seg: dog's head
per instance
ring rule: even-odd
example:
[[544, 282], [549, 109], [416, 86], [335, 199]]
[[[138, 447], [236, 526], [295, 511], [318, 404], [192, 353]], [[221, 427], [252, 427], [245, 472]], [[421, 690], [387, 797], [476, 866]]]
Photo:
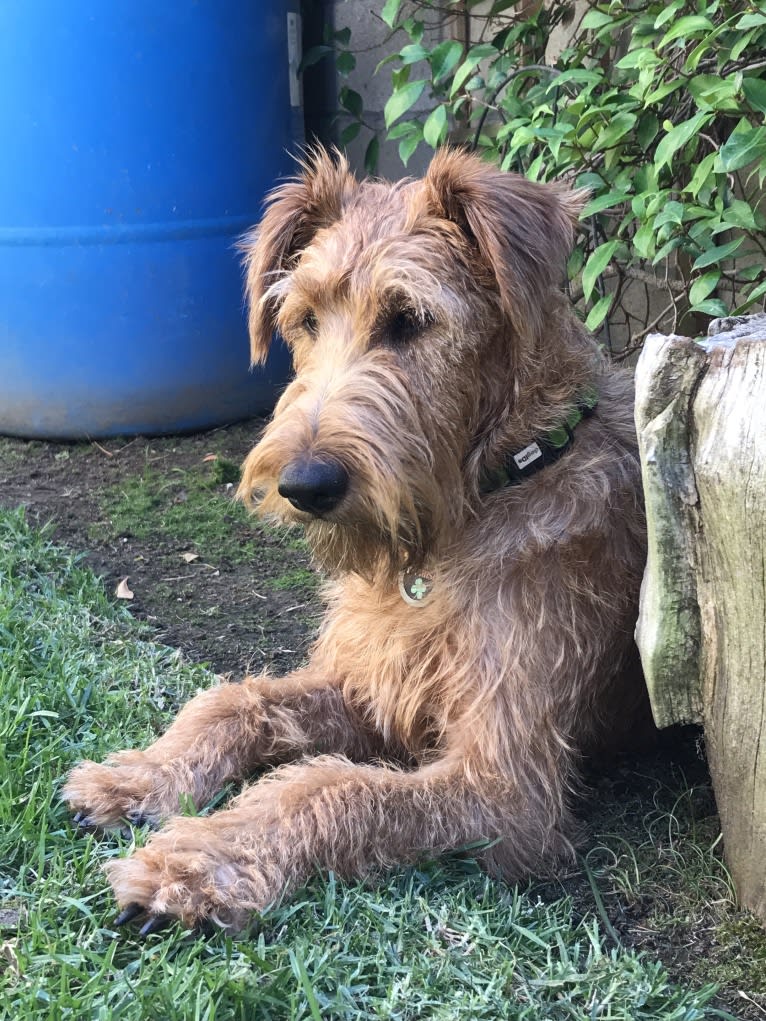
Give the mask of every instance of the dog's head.
[[241, 494], [258, 495], [261, 511], [305, 524], [314, 549], [329, 568], [370, 572], [382, 563], [392, 567], [419, 561], [459, 527], [475, 489], [479, 450], [504, 416], [519, 415], [538, 383], [541, 364], [557, 356], [555, 339], [546, 336], [583, 196], [556, 185], [540, 185], [501, 171], [461, 151], [440, 151], [423, 180], [394, 183], [355, 180], [342, 156], [313, 152], [299, 177], [273, 191], [261, 224], [245, 242], [252, 361], [264, 360], [275, 329], [283, 336], [292, 353], [296, 375], [278, 403], [271, 423], [245, 463]]

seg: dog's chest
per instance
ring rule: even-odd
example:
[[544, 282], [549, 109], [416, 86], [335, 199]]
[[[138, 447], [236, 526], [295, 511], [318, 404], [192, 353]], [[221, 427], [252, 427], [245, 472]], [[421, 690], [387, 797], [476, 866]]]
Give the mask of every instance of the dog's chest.
[[[361, 579], [353, 578], [336, 587], [331, 594], [329, 610], [318, 650], [335, 674], [342, 679], [347, 692], [385, 735], [415, 752], [431, 741], [433, 734], [444, 731], [463, 693], [455, 675], [476, 654], [469, 648], [476, 637], [456, 610], [449, 592], [437, 582], [432, 590], [417, 600], [417, 579], [411, 581], [416, 587], [415, 599], [405, 600], [398, 584], [376, 589]], [[432, 579], [424, 579], [423, 584], [428, 585]]]

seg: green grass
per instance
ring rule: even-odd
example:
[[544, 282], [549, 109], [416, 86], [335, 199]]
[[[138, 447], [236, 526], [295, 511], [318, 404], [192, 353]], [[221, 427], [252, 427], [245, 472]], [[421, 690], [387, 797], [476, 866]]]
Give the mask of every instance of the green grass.
[[285, 529], [276, 529], [248, 515], [244, 505], [234, 499], [234, 486], [238, 477], [236, 466], [222, 457], [193, 469], [176, 468], [164, 473], [147, 466], [141, 475], [129, 477], [98, 494], [102, 510], [109, 521], [108, 531], [112, 536], [132, 535], [139, 539], [154, 535], [163, 535], [177, 542], [192, 546], [203, 556], [236, 564], [250, 563], [255, 554], [265, 555], [273, 547], [277, 556], [282, 548], [306, 550], [302, 537]]
[[205, 671], [183, 664], [176, 652], [153, 645], [127, 612], [107, 599], [99, 582], [41, 534], [29, 529], [20, 513], [0, 512], [0, 1017], [7, 1019], [143, 1019], [223, 1021], [380, 1018], [401, 1021], [587, 1021], [690, 1021], [724, 1015], [708, 1007], [713, 988], [685, 989], [672, 985], [660, 964], [613, 945], [601, 929], [595, 900], [592, 913], [576, 917], [568, 898], [544, 903], [531, 894], [487, 880], [471, 863], [455, 859], [441, 865], [393, 873], [374, 888], [319, 877], [295, 901], [269, 913], [251, 937], [235, 942], [221, 935], [202, 941], [174, 929], [144, 941], [111, 928], [115, 909], [99, 867], [112, 856], [127, 852], [129, 839], [103, 839], [74, 832], [56, 795], [67, 769], [81, 757], [98, 758], [116, 747], [146, 743], [193, 690], [214, 680]]
[[299, 590], [305, 592], [312, 592], [318, 587], [318, 577], [316, 573], [305, 568], [296, 568], [286, 571], [280, 575], [267, 581], [268, 587], [274, 590], [281, 591]]

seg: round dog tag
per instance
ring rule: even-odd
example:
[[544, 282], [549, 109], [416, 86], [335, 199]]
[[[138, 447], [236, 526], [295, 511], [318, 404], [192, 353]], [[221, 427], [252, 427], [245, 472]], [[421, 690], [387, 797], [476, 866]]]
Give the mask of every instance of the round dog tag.
[[404, 601], [409, 605], [420, 607], [427, 601], [433, 589], [434, 582], [432, 577], [424, 572], [412, 571], [402, 571], [399, 576], [399, 585], [400, 593]]

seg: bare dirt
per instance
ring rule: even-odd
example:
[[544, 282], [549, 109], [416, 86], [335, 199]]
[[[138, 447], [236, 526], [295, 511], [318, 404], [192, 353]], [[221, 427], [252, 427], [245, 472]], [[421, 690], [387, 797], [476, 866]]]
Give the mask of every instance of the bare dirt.
[[[190, 661], [208, 663], [215, 672], [240, 675], [267, 667], [278, 673], [293, 668], [304, 658], [317, 613], [308, 555], [297, 538], [263, 528], [232, 500], [237, 480], [216, 481], [216, 466], [223, 464], [228, 472], [235, 472], [264, 425], [258, 420], [203, 434], [171, 438], [106, 440], [102, 443], [65, 444], [7, 439], [0, 441], [0, 504], [10, 507], [25, 506], [33, 523], [53, 523], [55, 540], [83, 554], [85, 563], [103, 578], [108, 590], [114, 592], [124, 577], [135, 597], [128, 602], [134, 615], [153, 624], [156, 640], [181, 649]], [[211, 525], [225, 528], [226, 543], [219, 543]], [[309, 584], [289, 585], [294, 575]]]
[[[279, 675], [304, 661], [320, 615], [316, 576], [299, 536], [262, 527], [232, 500], [238, 466], [259, 435], [263, 422], [253, 421], [199, 435], [153, 439], [139, 438], [77, 444], [0, 439], [0, 506], [25, 506], [33, 523], [52, 523], [54, 540], [79, 552], [113, 594], [123, 578], [134, 597], [127, 601], [133, 614], [151, 625], [156, 640], [180, 649], [188, 661], [208, 663], [215, 672], [238, 678], [266, 667]], [[717, 1005], [730, 1017], [749, 1021], [766, 1017], [766, 941], [756, 921], [733, 908], [717, 839], [719, 821], [698, 733], [679, 730], [664, 734], [659, 746], [641, 757], [622, 760], [588, 778], [592, 793], [583, 811], [583, 859], [570, 873], [536, 888], [543, 898], [569, 893], [577, 910], [597, 914], [615, 941], [661, 959], [681, 984], [722, 983]]]

